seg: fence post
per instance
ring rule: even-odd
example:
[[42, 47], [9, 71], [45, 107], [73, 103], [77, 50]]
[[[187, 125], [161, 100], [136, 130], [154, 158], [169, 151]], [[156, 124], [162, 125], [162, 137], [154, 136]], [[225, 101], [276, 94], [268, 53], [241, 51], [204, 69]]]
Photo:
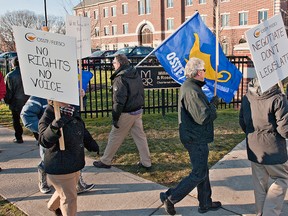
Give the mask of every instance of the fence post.
[[161, 95], [162, 101], [161, 99], [162, 104], [161, 105], [162, 111], [162, 115], [164, 118], [165, 114], [165, 89], [161, 89]]

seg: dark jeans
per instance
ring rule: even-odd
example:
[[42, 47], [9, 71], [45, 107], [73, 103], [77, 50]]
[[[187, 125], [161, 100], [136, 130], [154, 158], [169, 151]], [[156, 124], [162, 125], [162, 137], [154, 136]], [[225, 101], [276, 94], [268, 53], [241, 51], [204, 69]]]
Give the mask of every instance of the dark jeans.
[[208, 144], [194, 144], [188, 143], [183, 145], [188, 151], [192, 167], [192, 172], [188, 176], [181, 180], [181, 182], [174, 188], [170, 188], [166, 193], [170, 201], [174, 204], [180, 201], [187, 195], [197, 186], [199, 206], [202, 207], [209, 206], [212, 204], [211, 193], [212, 195], [209, 177], [208, 161], [208, 157], [209, 151]]
[[11, 112], [12, 112], [13, 125], [15, 132], [15, 138], [18, 140], [22, 140], [23, 129], [21, 124], [20, 121], [20, 112], [22, 111], [16, 111], [12, 110]]

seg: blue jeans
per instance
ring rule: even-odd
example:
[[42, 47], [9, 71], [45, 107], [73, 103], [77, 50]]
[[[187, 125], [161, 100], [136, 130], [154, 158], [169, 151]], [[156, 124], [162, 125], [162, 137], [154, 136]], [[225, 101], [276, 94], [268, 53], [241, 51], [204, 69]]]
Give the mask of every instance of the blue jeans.
[[188, 143], [183, 145], [188, 151], [192, 167], [192, 172], [188, 176], [181, 180], [181, 182], [174, 188], [170, 188], [166, 193], [170, 201], [174, 204], [180, 201], [187, 195], [197, 186], [199, 206], [202, 207], [210, 206], [212, 204], [211, 193], [212, 195], [210, 182], [209, 178], [208, 159], [209, 149], [207, 143], [196, 144]]

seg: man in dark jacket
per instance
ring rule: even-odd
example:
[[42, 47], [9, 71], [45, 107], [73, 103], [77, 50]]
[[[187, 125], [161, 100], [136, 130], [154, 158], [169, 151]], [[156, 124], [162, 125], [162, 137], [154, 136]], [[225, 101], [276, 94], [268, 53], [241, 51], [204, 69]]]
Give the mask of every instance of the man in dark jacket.
[[201, 88], [205, 84], [204, 80], [205, 74], [204, 61], [193, 57], [186, 63], [185, 72], [186, 80], [181, 87], [178, 106], [179, 130], [180, 139], [184, 146], [188, 151], [193, 169], [191, 173], [186, 177], [174, 188], [170, 188], [165, 192], [160, 193], [160, 198], [164, 206], [167, 213], [171, 215], [176, 215], [174, 204], [180, 201], [197, 186], [199, 206], [198, 211], [200, 213], [204, 213], [211, 210], [218, 210], [221, 206], [221, 202], [212, 202], [211, 195], [212, 193], [209, 179], [208, 156], [209, 152], [208, 143], [213, 142], [214, 138], [214, 131], [213, 122], [216, 118], [216, 108], [218, 104], [218, 97], [214, 95], [210, 104]]
[[9, 105], [9, 109], [10, 109], [12, 113], [13, 125], [15, 132], [15, 138], [12, 142], [19, 143], [23, 143], [22, 134], [23, 134], [23, 130], [22, 126], [20, 122], [20, 113], [22, 109], [22, 108], [30, 96], [25, 95], [24, 92], [21, 76], [19, 64], [18, 57], [15, 57], [12, 61], [12, 66], [14, 67], [13, 71], [9, 72], [6, 76], [5, 78], [6, 84], [6, 94], [4, 99], [5, 103]]
[[113, 63], [115, 70], [111, 77], [113, 93], [113, 107], [112, 112], [113, 124], [111, 132], [110, 131], [108, 142], [103, 155], [100, 161], [96, 161], [93, 163], [95, 167], [102, 168], [110, 168], [111, 166], [112, 160], [118, 149], [130, 131], [140, 153], [140, 161], [138, 165], [146, 169], [151, 169], [151, 161], [149, 149], [146, 136], [143, 129], [142, 118], [142, 108], [144, 105], [144, 89], [141, 77], [138, 73], [135, 68], [131, 66], [127, 58], [123, 53], [115, 56]]
[[[252, 173], [254, 188], [256, 211], [257, 216], [277, 216], [281, 214], [283, 204], [288, 185], [288, 169], [286, 140], [288, 137], [288, 106], [286, 96], [282, 94], [277, 84], [263, 93], [262, 93], [257, 79], [253, 79], [249, 84], [247, 94], [243, 97], [240, 111], [239, 122], [241, 127], [246, 134], [246, 138], [248, 159], [251, 161]], [[272, 184], [269, 183], [272, 179]]]

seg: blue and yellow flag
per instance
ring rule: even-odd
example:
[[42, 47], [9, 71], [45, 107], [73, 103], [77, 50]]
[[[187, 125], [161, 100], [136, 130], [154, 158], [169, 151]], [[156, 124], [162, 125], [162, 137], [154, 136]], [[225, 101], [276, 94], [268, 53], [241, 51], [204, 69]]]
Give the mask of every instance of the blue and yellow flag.
[[[196, 12], [191, 18], [184, 23], [169, 37], [158, 47], [154, 51], [156, 56], [166, 71], [177, 83], [182, 84], [185, 80], [184, 69], [187, 61], [192, 57], [196, 57], [202, 59], [205, 63], [206, 74], [205, 77], [206, 85], [202, 88], [209, 99], [214, 95], [214, 87], [216, 76], [215, 68], [216, 62], [216, 37], [203, 22], [198, 12]], [[226, 103], [230, 103], [234, 96], [237, 90], [242, 77], [241, 73], [226, 57], [219, 44], [219, 62], [217, 78], [217, 96], [223, 99]]]

